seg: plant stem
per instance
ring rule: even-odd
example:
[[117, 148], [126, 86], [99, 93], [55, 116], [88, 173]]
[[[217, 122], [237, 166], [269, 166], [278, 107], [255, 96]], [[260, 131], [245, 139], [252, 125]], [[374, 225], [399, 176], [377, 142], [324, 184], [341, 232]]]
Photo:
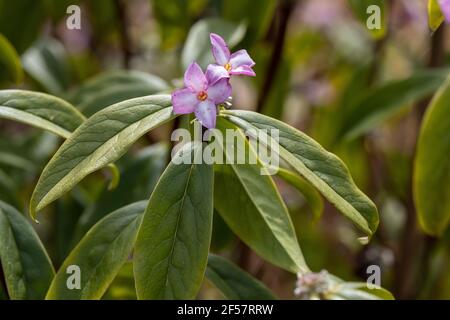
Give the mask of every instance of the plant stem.
[[130, 63], [132, 55], [131, 45], [131, 41], [127, 26], [128, 25], [127, 20], [126, 6], [123, 0], [114, 0], [114, 4], [116, 8], [117, 17], [119, 22], [118, 26], [120, 34], [121, 45], [122, 49], [123, 61], [123, 65], [125, 69], [130, 69]]
[[295, 5], [295, 1], [289, 0], [281, 0], [279, 3], [276, 16], [277, 23], [275, 23], [276, 27], [276, 32], [271, 55], [262, 88], [259, 94], [257, 106], [257, 112], [261, 112], [264, 106], [264, 104], [272, 88], [278, 72], [282, 58], [285, 45], [286, 31], [287, 31], [288, 21]]

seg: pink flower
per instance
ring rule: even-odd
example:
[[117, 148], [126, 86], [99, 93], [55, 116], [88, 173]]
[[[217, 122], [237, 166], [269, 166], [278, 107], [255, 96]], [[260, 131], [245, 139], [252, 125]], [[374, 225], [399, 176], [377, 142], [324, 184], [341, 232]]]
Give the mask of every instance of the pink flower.
[[224, 102], [231, 94], [231, 86], [226, 78], [213, 81], [209, 76], [204, 74], [200, 67], [197, 63], [191, 63], [185, 73], [184, 78], [185, 88], [177, 90], [172, 93], [172, 99], [173, 109], [175, 114], [184, 114], [195, 113], [196, 117], [204, 127], [210, 129], [215, 128], [217, 111], [217, 105]]
[[210, 38], [212, 46], [212, 53], [215, 59], [216, 63], [208, 66], [206, 72], [206, 76], [214, 82], [224, 78], [228, 78], [232, 75], [241, 75], [254, 76], [256, 75], [252, 68], [256, 64], [250, 57], [246, 50], [240, 50], [232, 54], [231, 55], [229, 49], [223, 38], [216, 34], [211, 33]]
[[441, 10], [444, 16], [447, 23], [450, 23], [450, 0], [438, 0]]

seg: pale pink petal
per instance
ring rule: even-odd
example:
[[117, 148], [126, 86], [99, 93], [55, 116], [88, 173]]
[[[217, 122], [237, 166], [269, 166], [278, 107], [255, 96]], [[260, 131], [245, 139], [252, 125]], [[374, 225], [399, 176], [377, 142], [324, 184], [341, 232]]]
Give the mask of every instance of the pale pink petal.
[[225, 78], [229, 78], [230, 76], [228, 71], [222, 66], [214, 64], [210, 64], [207, 68], [206, 73], [205, 75], [209, 85], [216, 83], [219, 80]]
[[240, 66], [240, 67], [230, 70], [230, 74], [233, 75], [243, 75], [252, 76], [256, 76], [256, 75], [252, 68], [248, 66]]
[[185, 73], [184, 78], [185, 85], [186, 87], [191, 89], [196, 92], [204, 91], [207, 87], [207, 81], [205, 76], [202, 70], [198, 64], [194, 62], [188, 66], [188, 67]]
[[242, 49], [232, 54], [229, 61], [233, 69], [242, 66], [246, 66], [251, 67], [255, 65], [255, 63], [251, 58], [247, 52], [246, 50]]
[[439, 4], [442, 12], [445, 17], [445, 19], [449, 24], [450, 22], [450, 0], [439, 0]]
[[172, 93], [172, 100], [173, 110], [175, 114], [188, 114], [194, 112], [196, 107], [199, 102], [195, 93], [191, 89], [185, 88], [177, 90]]
[[222, 65], [224, 65], [228, 63], [230, 58], [230, 51], [228, 47], [223, 38], [216, 34], [212, 33], [210, 35], [210, 39], [212, 46], [212, 53], [215, 59], [217, 64]]
[[224, 78], [211, 85], [210, 85], [208, 89], [207, 88], [208, 99], [215, 103], [216, 105], [224, 102], [231, 94], [232, 89], [228, 79]]
[[196, 117], [203, 126], [209, 129], [215, 128], [216, 124], [216, 112], [217, 114], [216, 106], [213, 102], [208, 99], [207, 100], [200, 102], [197, 106], [195, 112]]

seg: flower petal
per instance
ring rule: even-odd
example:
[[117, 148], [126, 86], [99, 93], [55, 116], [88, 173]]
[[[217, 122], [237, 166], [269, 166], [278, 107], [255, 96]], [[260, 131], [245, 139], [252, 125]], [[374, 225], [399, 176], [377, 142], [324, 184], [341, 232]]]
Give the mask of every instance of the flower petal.
[[207, 81], [205, 76], [202, 70], [198, 64], [194, 62], [190, 64], [186, 70], [184, 77], [185, 86], [188, 88], [192, 89], [193, 91], [198, 92], [205, 90], [207, 87]]
[[438, 1], [442, 12], [445, 17], [446, 22], [450, 22], [450, 0], [440, 0]]
[[172, 93], [172, 100], [173, 110], [175, 114], [188, 114], [194, 112], [196, 107], [199, 102], [195, 93], [191, 89], [185, 88], [177, 90]]
[[212, 33], [210, 33], [210, 39], [212, 46], [212, 53], [215, 59], [217, 64], [224, 66], [225, 64], [229, 62], [230, 56], [230, 51], [228, 47], [223, 38], [216, 34]]
[[216, 124], [216, 117], [217, 111], [216, 106], [213, 102], [208, 99], [207, 100], [200, 102], [197, 106], [195, 112], [195, 114], [197, 118], [203, 126], [209, 129], [215, 128]]
[[216, 105], [224, 102], [231, 94], [232, 88], [230, 84], [228, 79], [224, 78], [211, 85], [210, 85], [208, 89], [207, 88], [208, 99], [215, 103]]
[[207, 66], [206, 75], [205, 73], [209, 86], [210, 86], [215, 83], [219, 80], [225, 78], [229, 78], [230, 76], [228, 71], [222, 66], [214, 64], [211, 64]]
[[242, 66], [254, 67], [255, 63], [251, 58], [248, 53], [245, 49], [244, 49], [237, 51], [231, 55], [230, 59], [230, 63], [233, 69]]
[[256, 75], [252, 68], [248, 66], [242, 66], [235, 68], [231, 70], [230, 69], [230, 74], [233, 75], [243, 75], [252, 76], [256, 76]]

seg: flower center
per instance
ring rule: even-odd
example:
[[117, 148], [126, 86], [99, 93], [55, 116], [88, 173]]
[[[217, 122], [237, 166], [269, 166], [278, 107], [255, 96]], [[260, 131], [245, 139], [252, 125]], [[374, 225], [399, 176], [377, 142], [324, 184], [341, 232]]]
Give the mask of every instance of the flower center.
[[208, 97], [207, 93], [204, 91], [200, 91], [197, 96], [198, 100], [203, 101], [207, 99]]
[[228, 71], [229, 71], [233, 68], [232, 67], [230, 63], [228, 63], [224, 65], [224, 68]]

